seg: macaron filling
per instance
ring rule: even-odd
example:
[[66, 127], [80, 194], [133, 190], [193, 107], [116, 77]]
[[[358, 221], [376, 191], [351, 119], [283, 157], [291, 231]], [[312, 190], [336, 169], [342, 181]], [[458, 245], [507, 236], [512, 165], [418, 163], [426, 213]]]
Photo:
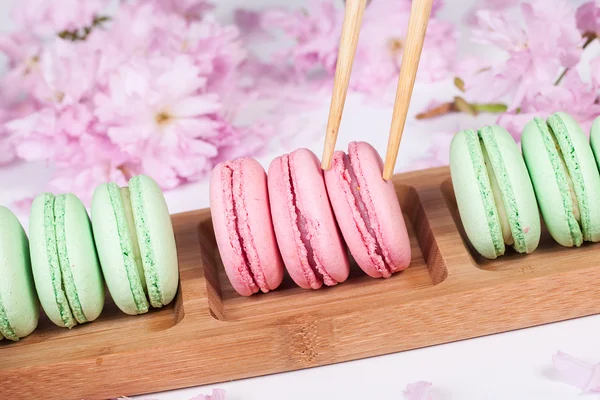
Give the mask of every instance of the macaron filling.
[[[543, 141], [548, 156], [553, 169], [557, 185], [558, 185], [569, 230], [573, 242], [576, 246], [580, 246], [583, 240], [583, 236], [579, 220], [581, 219], [579, 206], [572, 178], [569, 172], [568, 165], [565, 161], [563, 154], [563, 147], [554, 132], [542, 118], [535, 117], [534, 120]], [[568, 142], [563, 136], [562, 143]]]
[[243, 185], [244, 179], [241, 166], [242, 160], [238, 159], [231, 162], [225, 163], [221, 171], [221, 175], [223, 192], [222, 194], [225, 207], [227, 229], [229, 237], [230, 246], [240, 261], [236, 268], [240, 277], [248, 287], [252, 293], [256, 293], [259, 289], [265, 293], [270, 290], [260, 264], [260, 260], [257, 249], [254, 243], [245, 202]]
[[1, 296], [0, 299], [0, 339], [3, 337], [14, 341], [18, 341], [19, 339], [9, 321], [3, 303]]
[[[56, 302], [62, 322], [67, 328], [71, 328], [77, 324], [73, 316], [66, 296], [63, 278], [58, 254], [54, 210], [55, 196], [47, 192], [44, 196], [44, 230], [46, 241], [46, 253], [50, 270], [51, 281]], [[69, 268], [68, 264], [66, 267]]]
[[129, 192], [127, 188], [120, 189], [115, 183], [109, 183], [107, 187], [116, 222], [120, 245], [127, 277], [129, 285], [138, 314], [146, 313], [148, 310], [148, 302], [146, 298], [144, 285], [145, 283], [144, 271], [142, 266], [134, 222], [129, 199]]
[[57, 248], [60, 267], [65, 292], [71, 311], [77, 322], [82, 323], [89, 322], [85, 315], [80, 301], [71, 269], [71, 265], [67, 251], [66, 238], [65, 216], [66, 208], [66, 195], [59, 195], [54, 198], [54, 216]]
[[303, 208], [300, 200], [296, 193], [296, 177], [293, 172], [293, 158], [288, 155], [283, 155], [280, 160], [285, 179], [286, 189], [286, 193], [288, 197], [288, 209], [292, 226], [298, 256], [304, 276], [312, 289], [319, 289], [323, 283], [329, 286], [338, 284], [327, 272], [322, 263], [316, 255], [313, 248], [312, 241], [318, 240], [316, 227], [314, 221], [307, 220], [302, 210]]
[[591, 235], [591, 224], [584, 181], [579, 162], [567, 128], [563, 121], [559, 115], [553, 114], [547, 120], [549, 131], [557, 144], [557, 151], [564, 165], [566, 165], [566, 175], [570, 193], [574, 217], [579, 223], [583, 236], [583, 240], [592, 240]]
[[348, 154], [341, 152], [335, 152], [333, 160], [333, 166], [338, 173], [345, 196], [352, 211], [352, 218], [360, 234], [366, 248], [368, 254], [376, 269], [383, 277], [388, 278], [395, 272], [396, 267], [390, 257], [389, 252], [384, 245], [383, 238], [374, 207], [369, 191], [366, 180], [363, 175], [359, 157], [357, 145], [355, 142], [350, 142], [348, 150]]
[[[129, 181], [131, 204], [131, 208], [135, 225], [133, 230], [137, 235], [143, 268], [150, 304], [155, 308], [159, 308], [163, 306], [162, 290], [159, 279], [149, 230], [147, 228], [146, 220], [147, 218], [144, 206], [143, 196], [140, 180], [140, 176], [134, 176]], [[121, 190], [128, 190], [124, 188]], [[130, 232], [132, 227], [130, 225]]]
[[505, 249], [504, 240], [500, 223], [500, 219], [490, 181], [490, 177], [485, 163], [479, 136], [474, 130], [467, 130], [465, 133], [465, 138], [473, 167], [486, 216], [489, 230], [495, 254], [498, 256], [504, 254]]

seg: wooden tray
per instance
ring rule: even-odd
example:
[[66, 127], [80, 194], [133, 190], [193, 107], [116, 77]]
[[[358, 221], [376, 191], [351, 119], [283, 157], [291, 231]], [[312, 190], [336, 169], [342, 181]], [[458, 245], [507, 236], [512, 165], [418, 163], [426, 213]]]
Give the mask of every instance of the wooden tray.
[[56, 327], [44, 315], [34, 334], [16, 343], [0, 342], [0, 399], [96, 399], [153, 392], [282, 372], [363, 358], [496, 333], [598, 313], [600, 306], [600, 244], [586, 244], [580, 248], [564, 248], [554, 242], [544, 229], [538, 251], [526, 256], [508, 250], [506, 255], [494, 261], [482, 259], [468, 244], [458, 216], [448, 168], [441, 168], [396, 175], [394, 181], [410, 232], [413, 256], [409, 269], [386, 280], [369, 278], [354, 265], [346, 283], [315, 291], [299, 289], [287, 276], [277, 291], [244, 298], [234, 292], [224, 273], [213, 236], [209, 209], [173, 215], [180, 267], [180, 289], [176, 300], [168, 307], [135, 317], [123, 315], [111, 302], [97, 321], [68, 330]]

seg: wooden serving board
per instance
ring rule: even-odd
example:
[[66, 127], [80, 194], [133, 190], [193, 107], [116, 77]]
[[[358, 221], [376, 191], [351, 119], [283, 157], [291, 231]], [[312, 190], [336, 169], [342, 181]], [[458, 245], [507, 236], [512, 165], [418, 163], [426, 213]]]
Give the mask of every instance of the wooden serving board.
[[520, 255], [511, 250], [495, 261], [482, 259], [468, 244], [459, 220], [448, 167], [395, 175], [394, 181], [410, 232], [413, 255], [409, 269], [388, 279], [374, 279], [367, 276], [354, 264], [345, 283], [315, 291], [298, 288], [287, 276], [277, 291], [245, 298], [235, 293], [226, 277], [218, 255], [208, 209], [173, 215], [180, 267], [180, 288], [176, 300], [167, 307], [138, 316], [126, 316], [110, 303], [97, 321], [68, 330], [56, 327], [44, 315], [34, 334], [16, 343], [0, 342], [0, 399], [98, 399], [160, 391], [295, 370], [412, 349], [599, 313], [600, 281], [600, 244], [586, 244], [579, 248], [565, 248], [555, 243], [544, 229], [539, 248], [531, 255]]

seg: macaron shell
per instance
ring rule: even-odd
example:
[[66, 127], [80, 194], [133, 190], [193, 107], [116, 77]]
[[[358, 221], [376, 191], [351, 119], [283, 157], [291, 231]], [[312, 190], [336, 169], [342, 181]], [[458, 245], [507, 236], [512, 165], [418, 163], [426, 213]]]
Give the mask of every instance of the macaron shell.
[[[474, 161], [469, 148], [467, 135], [478, 135], [473, 131], [460, 131], [454, 135], [450, 145], [450, 166], [452, 182], [460, 216], [465, 232], [474, 248], [483, 256], [489, 259], [494, 259], [504, 253], [504, 242], [501, 246], [502, 252], [497, 252], [494, 240], [490, 229], [497, 229], [496, 235], [501, 239], [500, 224], [497, 214], [491, 216], [492, 220], [489, 219], [485, 204], [485, 198], [492, 199], [491, 187], [486, 172], [483, 182], [479, 182], [477, 170], [485, 169], [482, 154]], [[487, 188], [487, 193], [484, 198], [481, 191], [480, 184]]]
[[[512, 193], [505, 199], [503, 194], [504, 203], [514, 202], [513, 206], [506, 205], [507, 210], [514, 210], [509, 218], [514, 237], [514, 231], [518, 230], [524, 241], [524, 248], [516, 250], [526, 253], [530, 253], [536, 249], [539, 243], [541, 232], [541, 227], [538, 208], [532, 183], [520, 150], [509, 132], [496, 124], [488, 128], [483, 128], [481, 136], [488, 151], [497, 151], [504, 170], [495, 174], [499, 181]], [[496, 143], [490, 143], [490, 139]], [[489, 128], [489, 132], [484, 131]], [[515, 249], [517, 244], [515, 239]]]
[[[41, 304], [46, 314], [53, 323], [61, 327], [72, 327], [77, 323], [71, 313], [67, 299], [62, 286], [62, 276], [59, 263], [53, 224], [53, 211], [51, 216], [46, 216], [47, 196], [55, 197], [51, 194], [43, 193], [36, 197], [32, 203], [30, 211], [29, 236], [30, 254], [33, 274], [36, 290]], [[47, 229], [53, 233], [52, 237], [47, 237]], [[63, 310], [62, 317], [59, 306], [59, 302]], [[53, 275], [57, 281], [53, 282]], [[57, 287], [59, 292], [54, 292]], [[67, 324], [62, 318], [66, 318]], [[54, 270], [53, 274], [50, 269]]]
[[[576, 177], [572, 176], [574, 182], [582, 218], [584, 240], [590, 240], [594, 242], [600, 241], [600, 200], [600, 176], [593, 153], [586, 135], [574, 118], [568, 114], [563, 112], [558, 112], [551, 115], [548, 119], [548, 123], [555, 132], [562, 130], [566, 130], [572, 146], [573, 152], [565, 154], [565, 159], [569, 167], [569, 160], [578, 164], [580, 173], [583, 180], [579, 186], [575, 181]], [[584, 224], [584, 216], [586, 213], [589, 219], [589, 224]], [[581, 192], [585, 192], [585, 196], [580, 196]], [[583, 187], [583, 191], [577, 189]]]
[[590, 143], [596, 162], [598, 168], [600, 169], [600, 116], [595, 118], [590, 130]]
[[258, 291], [258, 288], [251, 288], [241, 274], [240, 269], [249, 268], [240, 253], [240, 242], [232, 244], [228, 229], [228, 215], [224, 193], [226, 184], [232, 184], [223, 181], [223, 172], [225, 168], [231, 168], [234, 163], [239, 171], [242, 198], [237, 199], [243, 202], [250, 234], [257, 253], [258, 263], [265, 281], [260, 284], [263, 291], [273, 290], [281, 284], [283, 277], [283, 263], [278, 249], [273, 226], [268, 198], [267, 177], [263, 167], [255, 160], [251, 158], [242, 158], [228, 163], [219, 163], [213, 170], [211, 175], [210, 194], [211, 214], [215, 236], [225, 271], [234, 289], [243, 296], [248, 296]]
[[546, 146], [541, 129], [548, 129], [543, 120], [539, 119], [534, 119], [525, 125], [521, 139], [522, 153], [534, 187], [536, 198], [546, 226], [552, 237], [560, 244], [568, 247], [581, 244], [582, 236], [579, 226], [573, 215], [570, 195], [564, 174], [559, 171], [557, 176], [553, 162], [558, 163], [558, 153], [553, 145]]
[[108, 190], [108, 184], [101, 184], [94, 192], [92, 199], [91, 211], [92, 229], [98, 256], [105, 281], [111, 296], [117, 307], [127, 314], [132, 315], [140, 314], [134, 298], [126, 270], [124, 259], [121, 247], [115, 214], [110, 198]]
[[136, 227], [138, 241], [143, 264], [150, 301], [154, 308], [169, 304], [174, 298], [177, 292], [179, 277], [178, 262], [176, 244], [170, 214], [163, 194], [157, 183], [151, 178], [145, 175], [139, 175], [132, 178], [129, 182], [132, 208]]
[[[31, 269], [28, 240], [23, 228], [14, 214], [7, 207], [0, 206], [0, 301], [4, 309], [7, 319], [12, 331], [17, 338], [27, 337], [37, 326], [39, 317], [39, 305]], [[0, 331], [0, 340], [4, 335]]]
[[93, 321], [100, 315], [103, 309], [105, 300], [104, 283], [97, 255], [89, 217], [85, 208], [80, 199], [71, 194], [66, 194], [65, 219], [65, 225], [66, 247], [71, 273], [80, 303], [87, 321]]
[[[276, 158], [269, 167], [268, 178], [269, 195], [274, 226], [278, 245], [287, 270], [294, 281], [302, 288], [320, 288], [323, 281], [317, 276], [324, 275], [325, 284], [332, 285], [345, 281], [349, 274], [349, 263], [348, 256], [330, 205], [319, 160], [309, 149], [299, 149], [286, 156], [289, 163], [284, 163], [284, 156]], [[297, 226], [301, 223], [305, 224], [306, 235], [312, 249], [312, 254], [318, 262], [318, 272], [316, 277], [309, 265], [307, 250], [299, 236], [301, 229]], [[293, 194], [289, 189], [291, 185]]]

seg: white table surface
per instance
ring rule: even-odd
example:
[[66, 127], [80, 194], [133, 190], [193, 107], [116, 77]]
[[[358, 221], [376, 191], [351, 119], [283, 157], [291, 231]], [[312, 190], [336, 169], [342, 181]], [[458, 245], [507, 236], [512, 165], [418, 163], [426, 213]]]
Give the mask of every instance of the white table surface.
[[[406, 384], [420, 380], [432, 381], [433, 385], [431, 392], [435, 400], [450, 399], [569, 399], [580, 398], [580, 391], [557, 380], [553, 370], [551, 357], [558, 349], [594, 363], [600, 361], [600, 315], [480, 338], [346, 363], [257, 378], [143, 396], [139, 398], [168, 399], [187, 399], [200, 393], [209, 394], [214, 386], [227, 390], [227, 400], [402, 399]], [[338, 148], [345, 148], [350, 140], [368, 140], [384, 155], [392, 109], [363, 107], [356, 96], [350, 95], [347, 103], [338, 144]], [[475, 119], [460, 117], [448, 117], [438, 121], [418, 122], [409, 116], [397, 164], [397, 171], [409, 169], [430, 149], [434, 132], [453, 132], [465, 126], [476, 127], [495, 119], [486, 116]], [[41, 191], [50, 174], [41, 164], [26, 164], [0, 169], [0, 204], [8, 204], [22, 196], [35, 194]], [[207, 180], [166, 192], [167, 202], [172, 213], [206, 207], [209, 205]], [[317, 136], [304, 135], [286, 147], [275, 148], [258, 159], [266, 168], [273, 157], [297, 147], [308, 147], [320, 155], [324, 143], [319, 132], [324, 132], [327, 111], [326, 107], [314, 113], [312, 121], [316, 126]], [[411, 116], [422, 109], [433, 99], [451, 98], [450, 83], [416, 85], [411, 107]], [[458, 21], [472, 1], [448, 1], [441, 15], [445, 19]], [[0, 27], [4, 30], [10, 26], [6, 11], [14, 0], [0, 0]], [[244, 4], [243, 0], [222, 1], [217, 12], [226, 19], [233, 6]], [[299, 4], [303, 0], [261, 0], [251, 2], [252, 7], [275, 3]], [[480, 47], [466, 46], [464, 39], [459, 47], [462, 54], [475, 49], [486, 51]], [[25, 227], [28, 221], [26, 215], [18, 214]], [[582, 398], [596, 398], [593, 394]], [[466, 33], [465, 27], [461, 27], [461, 32]]]

